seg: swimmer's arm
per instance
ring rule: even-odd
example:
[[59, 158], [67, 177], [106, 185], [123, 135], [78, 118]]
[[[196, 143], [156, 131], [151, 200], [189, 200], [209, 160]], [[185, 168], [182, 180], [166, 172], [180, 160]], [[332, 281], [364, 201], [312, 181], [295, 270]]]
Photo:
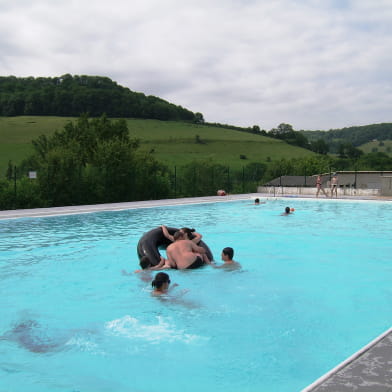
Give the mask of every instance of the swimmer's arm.
[[168, 231], [166, 226], [162, 225], [161, 224], [161, 228], [163, 233], [166, 238], [173, 242], [174, 242], [174, 238]]
[[194, 253], [198, 253], [205, 254], [206, 252], [206, 250], [204, 248], [197, 245], [193, 242], [191, 242], [192, 250]]
[[202, 235], [200, 233], [194, 232], [192, 233], [194, 237], [192, 240], [192, 242], [195, 242], [193, 243], [198, 244], [202, 238]]
[[169, 268], [171, 267], [165, 265], [166, 261], [161, 255], [160, 257], [160, 263], [155, 266], [149, 268], [149, 270], [159, 270]]

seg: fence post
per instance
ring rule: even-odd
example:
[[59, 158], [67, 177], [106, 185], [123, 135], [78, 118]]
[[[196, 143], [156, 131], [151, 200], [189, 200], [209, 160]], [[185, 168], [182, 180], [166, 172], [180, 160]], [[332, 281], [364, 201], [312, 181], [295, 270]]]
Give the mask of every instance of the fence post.
[[174, 166], [174, 198], [177, 198], [177, 177], [176, 166]]
[[193, 186], [192, 197], [193, 197], [197, 196], [195, 195], [195, 191], [196, 187], [195, 189], [196, 177], [196, 169], [197, 168], [193, 167]]
[[214, 166], [212, 166], [211, 169], [212, 170], [211, 175], [212, 180], [211, 184], [212, 184], [211, 188], [213, 192], [217, 192], [215, 190], [215, 186], [214, 171]]
[[17, 201], [17, 182], [16, 184], [17, 178], [16, 169], [17, 169], [15, 165], [14, 167], [14, 206], [16, 209]]
[[245, 191], [245, 168], [243, 165], [242, 172], [242, 193], [246, 192]]
[[227, 171], [227, 193], [231, 192], [230, 191], [230, 169], [228, 166]]

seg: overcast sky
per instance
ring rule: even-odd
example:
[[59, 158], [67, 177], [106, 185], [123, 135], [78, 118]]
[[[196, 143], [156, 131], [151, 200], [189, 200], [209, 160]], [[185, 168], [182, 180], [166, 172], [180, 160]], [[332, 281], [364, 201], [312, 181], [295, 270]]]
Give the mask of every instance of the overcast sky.
[[203, 113], [205, 120], [242, 126], [258, 125], [263, 129], [269, 130], [283, 122], [291, 124], [296, 129], [327, 129], [392, 121], [392, 0], [104, 0], [0, 0], [0, 75], [55, 77], [65, 74], [106, 76], [131, 90], [157, 96], [196, 112]]

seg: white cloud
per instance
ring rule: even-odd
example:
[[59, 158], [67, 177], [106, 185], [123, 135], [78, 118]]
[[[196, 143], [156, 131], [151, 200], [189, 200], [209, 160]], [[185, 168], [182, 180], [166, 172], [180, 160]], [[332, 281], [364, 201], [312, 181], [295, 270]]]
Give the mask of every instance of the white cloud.
[[22, 76], [58, 76], [65, 73], [100, 75], [107, 76], [130, 89], [159, 96], [172, 102], [203, 113], [207, 121], [227, 123], [245, 126], [257, 124], [268, 130], [282, 122], [291, 123], [295, 129], [324, 129], [360, 124], [392, 121], [390, 111], [392, 100], [390, 63], [392, 59], [392, 4], [390, 0], [338, 0], [304, 0], [295, 2], [288, 0], [220, 0], [210, 1], [150, 0], [136, 1], [114, 0], [110, 2], [99, 0], [88, 3], [78, 1], [38, 0], [31, 2], [16, 0], [0, 0], [0, 74]]

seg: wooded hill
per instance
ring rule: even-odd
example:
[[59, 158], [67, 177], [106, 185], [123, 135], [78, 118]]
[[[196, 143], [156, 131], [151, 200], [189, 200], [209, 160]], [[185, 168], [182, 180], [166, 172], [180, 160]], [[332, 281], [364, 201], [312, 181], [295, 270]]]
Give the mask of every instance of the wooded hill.
[[180, 106], [175, 105], [155, 96], [147, 96], [142, 93], [135, 92], [119, 85], [109, 78], [100, 76], [74, 76], [67, 74], [59, 77], [31, 77], [19, 78], [14, 76], [0, 77], [0, 116], [9, 116], [31, 115], [40, 116], [78, 116], [83, 113], [87, 113], [93, 117], [98, 117], [105, 113], [110, 117], [142, 118], [181, 121], [194, 121], [198, 118], [202, 118], [201, 113], [196, 114]]
[[350, 144], [356, 147], [358, 147], [366, 143], [374, 141], [379, 141], [392, 140], [392, 123], [379, 123], [381, 124], [376, 124], [361, 126], [356, 126], [339, 129], [332, 129], [328, 131], [300, 131], [310, 142], [318, 140], [323, 140], [329, 147], [329, 152], [338, 152], [339, 146], [343, 144]]
[[375, 140], [379, 141], [392, 140], [392, 123], [375, 124], [363, 126], [356, 126], [340, 129], [332, 129], [328, 131], [315, 131], [307, 130], [295, 131], [290, 124], [282, 124], [268, 132], [259, 128], [258, 124], [251, 127], [234, 127], [227, 124], [217, 124], [205, 123], [202, 113], [196, 113], [155, 96], [147, 96], [142, 93], [132, 91], [128, 88], [119, 85], [108, 77], [67, 74], [59, 77], [0, 77], [0, 116], [19, 116], [23, 115], [77, 117], [86, 112], [91, 117], [98, 117], [105, 113], [109, 117], [151, 119], [191, 122], [278, 138], [295, 145], [320, 153], [332, 152], [337, 153], [342, 145], [350, 145], [356, 147]]

